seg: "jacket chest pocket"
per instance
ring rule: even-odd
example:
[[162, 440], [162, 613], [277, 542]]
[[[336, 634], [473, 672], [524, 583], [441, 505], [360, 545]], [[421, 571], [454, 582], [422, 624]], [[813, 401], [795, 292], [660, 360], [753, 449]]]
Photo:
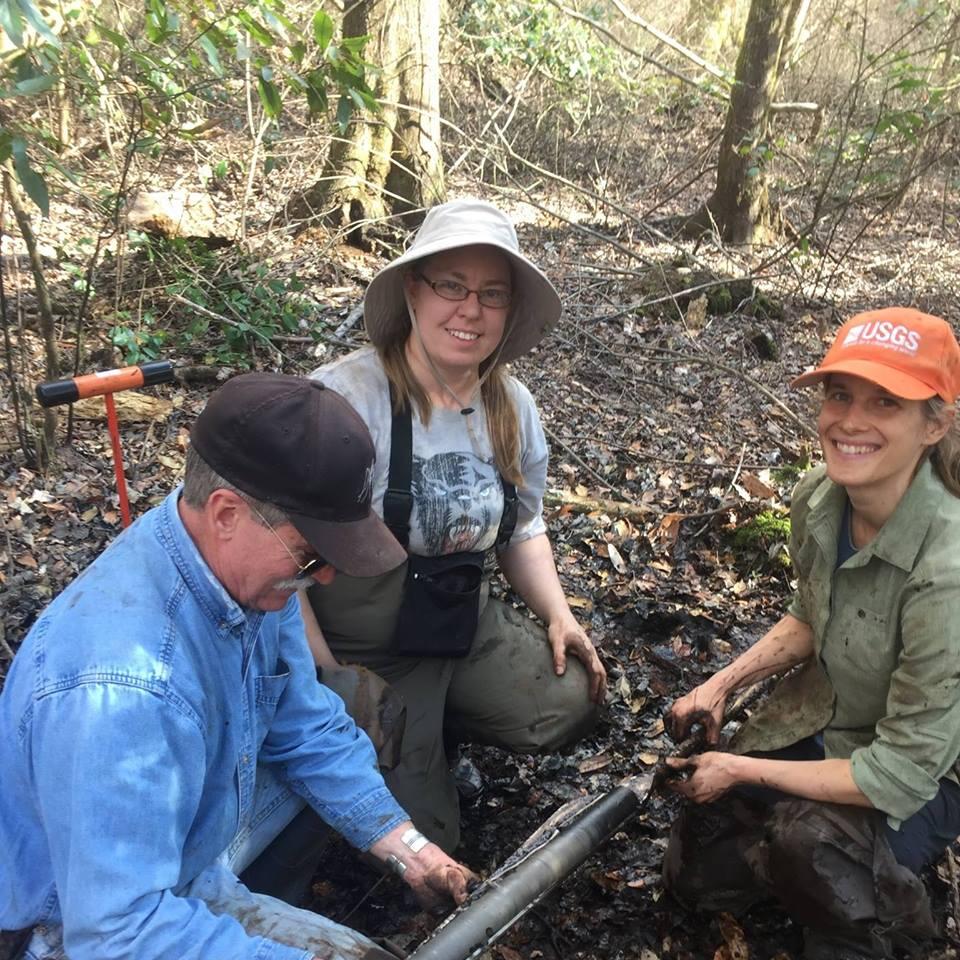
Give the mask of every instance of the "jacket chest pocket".
[[285, 662], [281, 660], [277, 663], [277, 673], [272, 675], [264, 675], [256, 678], [255, 689], [256, 743], [258, 748], [263, 742], [272, 724], [280, 700], [290, 679], [290, 672]]
[[896, 639], [889, 629], [887, 612], [878, 612], [853, 599], [834, 612], [830, 623], [828, 639], [824, 646], [823, 658], [838, 695], [838, 714], [845, 714], [848, 720], [871, 724], [884, 714], [891, 675], [896, 666], [898, 654]]

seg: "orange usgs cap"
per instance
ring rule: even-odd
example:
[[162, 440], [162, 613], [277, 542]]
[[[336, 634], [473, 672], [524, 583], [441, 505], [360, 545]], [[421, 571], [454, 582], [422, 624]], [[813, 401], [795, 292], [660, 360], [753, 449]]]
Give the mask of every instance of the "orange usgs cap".
[[807, 386], [818, 382], [833, 373], [844, 373], [870, 380], [896, 396], [918, 400], [939, 396], [948, 404], [960, 397], [960, 347], [949, 324], [945, 320], [910, 308], [891, 307], [858, 314], [844, 323], [827, 353], [817, 368], [798, 377], [791, 382], [790, 387]]

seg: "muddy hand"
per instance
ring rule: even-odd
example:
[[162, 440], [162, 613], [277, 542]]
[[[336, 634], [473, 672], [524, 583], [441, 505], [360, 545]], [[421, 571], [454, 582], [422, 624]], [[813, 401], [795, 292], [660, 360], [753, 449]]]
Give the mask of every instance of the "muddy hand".
[[[459, 905], [467, 899], [469, 889], [477, 883], [479, 878], [466, 867], [450, 858], [437, 845], [431, 844], [426, 847], [416, 857], [408, 860], [410, 868], [404, 876], [422, 906], [426, 909], [444, 908], [451, 900]], [[413, 861], [425, 857], [422, 863]]]
[[720, 752], [711, 752], [693, 756], [689, 758], [674, 757], [666, 758], [667, 767], [677, 774], [664, 782], [667, 787], [696, 803], [708, 803], [718, 799], [739, 782], [734, 771], [736, 755]]
[[679, 743], [686, 737], [694, 723], [702, 724], [705, 739], [708, 744], [714, 744], [718, 742], [723, 722], [723, 715], [726, 702], [726, 696], [715, 691], [708, 680], [674, 702], [668, 711], [665, 720], [667, 728], [675, 742]]

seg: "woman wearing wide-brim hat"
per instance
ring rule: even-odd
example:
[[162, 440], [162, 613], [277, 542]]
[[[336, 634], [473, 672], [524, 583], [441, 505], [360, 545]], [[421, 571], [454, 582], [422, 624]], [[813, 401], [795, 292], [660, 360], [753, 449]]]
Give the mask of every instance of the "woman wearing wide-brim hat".
[[717, 750], [672, 763], [689, 777], [673, 786], [691, 800], [673, 826], [664, 866], [665, 883], [681, 900], [710, 909], [735, 910], [773, 896], [805, 930], [805, 958], [889, 958], [935, 932], [920, 870], [937, 860], [960, 832], [960, 789], [956, 770], [960, 746], [960, 444], [954, 405], [960, 393], [960, 349], [949, 323], [913, 309], [888, 308], [857, 315], [845, 323], [818, 368], [793, 380], [793, 386], [822, 385], [818, 429], [825, 463], [802, 478], [791, 501], [791, 553], [798, 587], [786, 615], [750, 649], [673, 705], [668, 719], [679, 739], [694, 721], [704, 722], [708, 740], [717, 743], [725, 701], [736, 688], [802, 663], [737, 734], [730, 750]]
[[[400, 763], [385, 778], [420, 830], [450, 851], [459, 841], [459, 800], [453, 771], [458, 743], [479, 742], [524, 752], [551, 750], [576, 739], [590, 729], [605, 695], [605, 671], [590, 640], [572, 614], [560, 584], [542, 513], [549, 450], [531, 394], [503, 366], [536, 346], [560, 318], [561, 302], [549, 279], [521, 253], [513, 224], [501, 210], [481, 200], [461, 199], [431, 209], [406, 252], [381, 271], [370, 284], [364, 302], [365, 325], [372, 345], [322, 367], [313, 374], [349, 399], [369, 426], [377, 451], [372, 501], [409, 552], [408, 570], [369, 581], [340, 576], [327, 588], [310, 591], [309, 600], [319, 627], [304, 613], [318, 666], [335, 669], [337, 663], [360, 663], [377, 673], [399, 692], [407, 708]], [[483, 560], [494, 553], [510, 585], [547, 629], [505, 603], [487, 598]]]

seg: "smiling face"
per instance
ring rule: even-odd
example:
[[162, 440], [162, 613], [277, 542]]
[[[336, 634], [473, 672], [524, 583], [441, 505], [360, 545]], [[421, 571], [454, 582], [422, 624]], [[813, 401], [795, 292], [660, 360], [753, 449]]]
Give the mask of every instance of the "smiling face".
[[[405, 288], [416, 317], [422, 344], [412, 331], [407, 346], [419, 355], [424, 347], [436, 367], [456, 373], [478, 370], [481, 362], [494, 353], [504, 333], [509, 307], [491, 307], [480, 304], [477, 291], [501, 291], [509, 293], [511, 289], [511, 271], [506, 257], [493, 246], [474, 245], [443, 252], [419, 263], [405, 278]], [[471, 290], [464, 301], [447, 300], [436, 292], [430, 284], [458, 284]]]
[[925, 402], [897, 397], [871, 381], [848, 374], [833, 374], [825, 381], [824, 394], [818, 418], [818, 429], [829, 478], [851, 491], [868, 492], [895, 504], [907, 489], [924, 453], [945, 434], [947, 426], [929, 418], [924, 411]]

